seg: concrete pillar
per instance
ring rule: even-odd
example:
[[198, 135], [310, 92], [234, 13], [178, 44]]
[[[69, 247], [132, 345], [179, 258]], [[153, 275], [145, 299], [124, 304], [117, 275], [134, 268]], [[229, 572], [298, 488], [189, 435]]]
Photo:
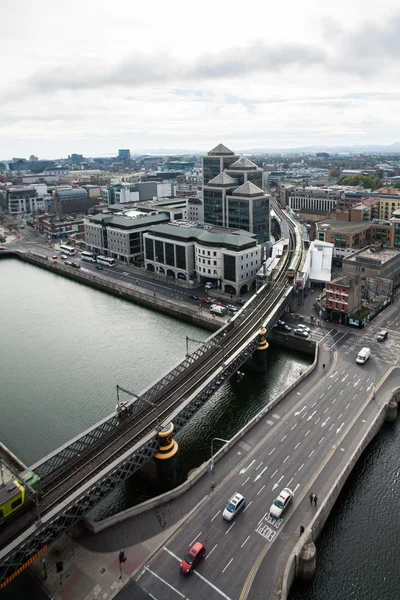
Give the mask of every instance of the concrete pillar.
[[316, 570], [316, 545], [312, 542], [307, 542], [304, 546], [298, 558], [297, 569], [297, 577], [302, 580], [309, 580], [313, 578], [315, 574]]
[[397, 418], [398, 412], [398, 406], [396, 401], [393, 397], [388, 404], [387, 413], [385, 421], [391, 423], [395, 422]]
[[157, 469], [157, 475], [158, 483], [162, 489], [167, 490], [172, 488], [176, 482], [176, 457], [178, 450], [178, 444], [173, 438], [174, 424], [170, 423], [161, 430], [158, 434], [160, 445], [158, 452], [154, 457]]
[[264, 328], [259, 331], [259, 342], [257, 348], [253, 354], [253, 365], [254, 369], [260, 372], [265, 372], [267, 369], [267, 350], [269, 345], [266, 339], [267, 332], [268, 331]]

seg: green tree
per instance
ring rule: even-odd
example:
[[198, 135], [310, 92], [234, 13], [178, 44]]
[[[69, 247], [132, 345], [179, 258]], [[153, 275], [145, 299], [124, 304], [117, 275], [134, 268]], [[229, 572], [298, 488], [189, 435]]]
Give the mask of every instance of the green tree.
[[360, 186], [365, 189], [369, 189], [373, 190], [377, 189], [382, 186], [382, 180], [378, 177], [370, 175], [365, 175], [358, 174], [354, 175], [345, 177], [341, 180], [342, 185], [356, 186]]

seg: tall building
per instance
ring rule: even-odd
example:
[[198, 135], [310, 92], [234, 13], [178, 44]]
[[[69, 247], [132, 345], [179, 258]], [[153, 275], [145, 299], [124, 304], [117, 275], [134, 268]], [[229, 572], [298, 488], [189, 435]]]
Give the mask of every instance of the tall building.
[[203, 174], [203, 187], [208, 184], [209, 181], [213, 179], [222, 172], [227, 169], [241, 157], [237, 156], [232, 151], [222, 144], [220, 144], [204, 156], [202, 160]]
[[248, 231], [256, 235], [258, 243], [262, 244], [269, 241], [270, 235], [270, 196], [265, 194], [261, 188], [257, 187], [254, 183], [248, 181], [235, 189], [232, 194], [226, 197], [226, 209], [227, 213], [226, 218], [228, 228], [235, 228]]
[[130, 154], [130, 150], [128, 149], [119, 149], [118, 152], [118, 159], [122, 161], [129, 161], [131, 157]]
[[204, 221], [203, 222], [226, 227], [226, 196], [233, 193], [234, 189], [238, 187], [236, 180], [224, 172], [220, 172], [217, 176], [210, 180], [207, 184], [203, 186]]

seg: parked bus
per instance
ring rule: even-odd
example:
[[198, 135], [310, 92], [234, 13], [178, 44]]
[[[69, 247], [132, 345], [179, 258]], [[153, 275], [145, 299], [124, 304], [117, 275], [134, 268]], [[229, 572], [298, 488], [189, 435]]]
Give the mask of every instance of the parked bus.
[[94, 262], [96, 262], [96, 257], [94, 253], [87, 251], [82, 251], [81, 254], [81, 259], [85, 261]]
[[106, 265], [111, 267], [114, 266], [115, 266], [115, 259], [110, 257], [99, 255], [96, 259], [97, 263]]
[[75, 248], [67, 245], [60, 245], [60, 252], [64, 253], [68, 255], [75, 255]]

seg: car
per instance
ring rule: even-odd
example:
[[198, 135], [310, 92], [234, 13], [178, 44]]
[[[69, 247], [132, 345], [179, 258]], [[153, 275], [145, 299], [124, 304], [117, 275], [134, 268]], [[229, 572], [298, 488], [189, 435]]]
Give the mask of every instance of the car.
[[306, 326], [302, 324], [298, 324], [296, 328], [297, 329], [301, 329], [307, 332], [308, 333], [310, 333], [311, 329]]
[[289, 332], [293, 329], [290, 326], [285, 323], [282, 328], [285, 331]]
[[66, 260], [64, 264], [70, 266], [72, 266], [72, 262], [68, 260]]
[[379, 342], [385, 341], [388, 337], [388, 332], [387, 330], [383, 330], [379, 332], [376, 338]]
[[103, 269], [102, 265], [98, 264], [96, 264], [95, 268], [98, 270], [103, 270]]
[[226, 306], [222, 303], [219, 301], [215, 299], [211, 300], [213, 301], [213, 305], [222, 306], [220, 307], [226, 308]]
[[244, 306], [242, 305], [246, 304], [246, 300], [242, 298], [237, 298], [235, 302], [237, 305]]
[[60, 257], [62, 260], [67, 260], [68, 258], [68, 256], [64, 254], [61, 254]]
[[188, 297], [189, 299], [196, 300], [200, 300], [200, 297], [194, 294], [189, 294]]
[[81, 265], [75, 262], [71, 262], [71, 265], [70, 266], [74, 268], [79, 269], [81, 268]]
[[213, 299], [212, 299], [208, 297], [203, 297], [200, 299], [202, 303], [207, 304], [211, 304], [213, 303]]
[[310, 334], [305, 330], [303, 329], [295, 329], [293, 333], [294, 333], [294, 335], [305, 338], [308, 338]]
[[273, 503], [270, 508], [270, 514], [272, 517], [279, 518], [285, 511], [291, 503], [293, 498], [293, 492], [288, 488], [284, 488], [280, 493]]
[[186, 575], [190, 574], [193, 570], [203, 558], [206, 553], [206, 549], [205, 545], [200, 542], [195, 542], [186, 556], [182, 559], [180, 566], [180, 570], [182, 574]]
[[236, 517], [239, 512], [245, 508], [245, 498], [239, 493], [235, 493], [230, 500], [226, 506], [223, 512], [223, 518], [228, 521], [232, 520]]

